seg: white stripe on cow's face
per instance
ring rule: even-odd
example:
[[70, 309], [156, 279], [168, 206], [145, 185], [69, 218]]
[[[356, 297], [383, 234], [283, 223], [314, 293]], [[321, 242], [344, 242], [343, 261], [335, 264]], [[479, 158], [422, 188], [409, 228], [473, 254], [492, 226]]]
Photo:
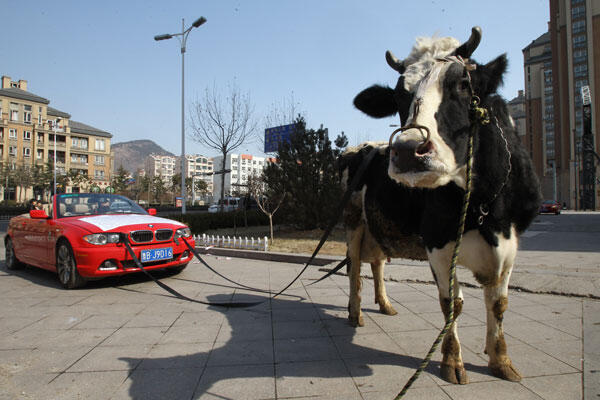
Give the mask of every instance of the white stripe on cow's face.
[[[443, 86], [444, 76], [452, 62], [437, 62], [419, 84], [409, 113], [408, 124], [422, 125], [428, 128], [430, 132], [430, 140], [433, 144], [434, 150], [431, 157], [427, 159], [427, 171], [405, 172], [399, 172], [390, 160], [388, 173], [391, 178], [400, 183], [413, 187], [434, 188], [445, 185], [452, 181], [462, 188], [466, 186], [465, 181], [464, 166], [458, 167], [455, 156], [453, 151], [444, 140], [439, 131], [436, 116], [443, 98]], [[416, 141], [421, 142], [425, 140], [425, 132], [418, 129], [410, 129], [403, 132], [396, 140], [401, 142]]]

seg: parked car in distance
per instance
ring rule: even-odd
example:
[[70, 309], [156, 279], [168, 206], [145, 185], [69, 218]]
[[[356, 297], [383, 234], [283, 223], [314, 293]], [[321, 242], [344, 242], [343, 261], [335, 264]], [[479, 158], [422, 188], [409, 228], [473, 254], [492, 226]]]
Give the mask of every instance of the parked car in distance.
[[208, 213], [216, 213], [221, 211], [221, 204], [223, 204], [223, 212], [227, 212], [236, 211], [240, 204], [240, 197], [227, 197], [215, 204], [210, 205], [208, 209]]
[[11, 219], [5, 238], [6, 265], [8, 269], [15, 269], [25, 264], [57, 272], [60, 283], [69, 289], [83, 286], [89, 280], [141, 271], [128, 252], [122, 240], [125, 236], [136, 256], [147, 270], [160, 269], [169, 269], [176, 272], [183, 270], [193, 257], [183, 240], [193, 247], [194, 241], [189, 228], [180, 222], [155, 216], [156, 209], [146, 211], [133, 201], [121, 195], [93, 193], [56, 194], [50, 210], [34, 210]]
[[560, 214], [562, 208], [561, 203], [558, 202], [553, 200], [545, 200], [540, 206], [539, 213], [552, 213], [558, 215]]

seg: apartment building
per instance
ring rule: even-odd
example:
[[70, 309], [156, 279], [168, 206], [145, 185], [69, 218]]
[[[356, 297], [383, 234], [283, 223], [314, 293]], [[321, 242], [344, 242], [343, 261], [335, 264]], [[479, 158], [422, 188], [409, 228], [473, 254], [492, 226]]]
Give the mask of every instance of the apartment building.
[[511, 100], [507, 103], [508, 107], [509, 113], [515, 125], [515, 129], [524, 146], [526, 143], [526, 104], [525, 95], [523, 90], [519, 90], [517, 96]]
[[177, 157], [167, 155], [151, 154], [146, 157], [144, 164], [146, 174], [150, 177], [161, 176], [164, 183], [170, 186], [172, 182], [173, 175], [175, 174], [175, 170], [177, 162]]
[[[187, 155], [185, 157], [186, 166], [185, 164], [186, 177], [192, 177], [195, 183], [199, 179], [206, 182], [207, 186], [207, 192], [205, 193], [194, 191], [190, 200], [194, 203], [201, 201], [206, 203], [211, 201], [213, 194], [213, 159], [199, 154]], [[175, 173], [179, 175], [181, 168], [181, 157], [178, 157], [175, 168]]]
[[[245, 154], [228, 154], [226, 159], [225, 170], [231, 170], [225, 174], [225, 195], [230, 196], [244, 194], [247, 192], [247, 188], [248, 178], [254, 175], [259, 177], [266, 165], [266, 163], [272, 159]], [[220, 197], [221, 189], [221, 174], [215, 174], [213, 179], [214, 195], [216, 198]], [[218, 156], [213, 158], [214, 167], [216, 171], [222, 171], [223, 156]]]
[[[597, 101], [600, 88], [600, 0], [549, 0], [550, 16], [548, 31], [534, 41], [522, 51], [526, 60], [524, 65], [527, 125], [526, 144], [541, 180], [544, 197], [566, 202], [569, 207], [579, 209], [584, 205], [582, 201], [584, 168], [584, 155], [582, 143], [585, 135], [583, 117], [582, 88], [588, 88], [590, 93], [591, 124], [588, 136], [591, 140], [590, 150], [600, 154], [600, 144], [595, 136], [600, 126], [600, 106]], [[587, 163], [595, 177], [592, 181], [592, 199], [585, 204], [585, 208], [598, 208], [600, 204], [600, 186], [596, 183], [599, 176], [598, 162]], [[589, 151], [587, 157], [595, 157]]]
[[[19, 167], [29, 167], [42, 166], [55, 159], [54, 143], [56, 134], [56, 163], [57, 173], [64, 174], [72, 170], [88, 176], [92, 181], [91, 186], [80, 187], [70, 183], [63, 189], [67, 192], [87, 190], [94, 186], [103, 189], [110, 185], [111, 157], [111, 134], [83, 123], [71, 119], [71, 114], [49, 107], [50, 101], [29, 91], [25, 80], [12, 81], [9, 76], [2, 76], [0, 92], [0, 159], [2, 166], [14, 170]], [[34, 196], [32, 187], [24, 187], [20, 190], [3, 185], [0, 189], [2, 198], [24, 201]]]

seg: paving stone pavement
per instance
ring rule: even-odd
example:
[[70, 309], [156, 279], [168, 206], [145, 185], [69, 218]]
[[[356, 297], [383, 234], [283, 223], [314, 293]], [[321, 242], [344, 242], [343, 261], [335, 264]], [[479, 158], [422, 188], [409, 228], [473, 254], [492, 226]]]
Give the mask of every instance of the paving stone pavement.
[[[345, 276], [334, 276], [314, 286], [307, 285], [324, 273], [314, 266], [283, 295], [270, 301], [264, 294], [237, 289], [195, 262], [179, 275], [158, 274], [163, 281], [191, 297], [202, 301], [268, 300], [259, 306], [243, 309], [223, 308], [187, 302], [175, 299], [141, 275], [93, 282], [82, 290], [62, 291], [52, 273], [31, 268], [13, 272], [0, 265], [0, 399], [393, 399], [427, 351], [443, 324], [435, 285], [419, 283], [387, 282], [387, 291], [399, 315], [382, 316], [373, 300], [373, 282], [365, 278], [363, 292], [364, 328], [351, 328], [347, 322], [348, 281]], [[592, 299], [509, 291], [509, 308], [505, 315], [505, 335], [510, 356], [524, 378], [520, 383], [505, 382], [491, 376], [487, 369], [487, 357], [483, 352], [485, 336], [485, 309], [481, 289], [464, 287], [465, 304], [459, 320], [459, 334], [470, 384], [462, 386], [449, 384], [439, 378], [440, 351], [436, 353], [430, 366], [404, 398], [414, 399], [600, 399], [600, 302]], [[283, 288], [303, 266], [299, 265], [234, 258], [207, 256], [207, 261], [219, 271], [249, 286], [273, 290]]]

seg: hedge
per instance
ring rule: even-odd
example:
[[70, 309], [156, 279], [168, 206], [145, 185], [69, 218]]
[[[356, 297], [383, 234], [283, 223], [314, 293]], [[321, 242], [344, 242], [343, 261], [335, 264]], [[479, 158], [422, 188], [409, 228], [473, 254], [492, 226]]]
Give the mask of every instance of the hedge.
[[[235, 212], [213, 213], [197, 213], [181, 215], [180, 213], [176, 214], [171, 214], [165, 217], [185, 223], [189, 226], [193, 234], [199, 234], [209, 230], [227, 228], [240, 227], [245, 226], [244, 210]], [[251, 210], [246, 212], [247, 225], [251, 226], [268, 225], [269, 221], [267, 216], [259, 210]]]

